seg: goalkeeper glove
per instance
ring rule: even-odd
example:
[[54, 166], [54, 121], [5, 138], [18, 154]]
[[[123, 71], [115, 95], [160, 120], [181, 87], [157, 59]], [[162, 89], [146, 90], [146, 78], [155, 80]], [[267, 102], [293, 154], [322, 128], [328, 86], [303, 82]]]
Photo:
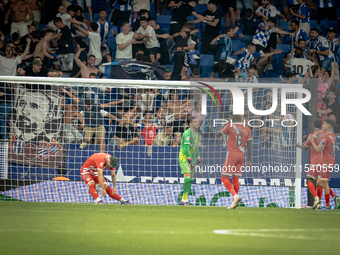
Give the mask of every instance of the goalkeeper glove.
[[202, 173], [202, 162], [200, 156], [198, 159], [199, 169], [199, 173]]
[[187, 159], [189, 164], [191, 165], [192, 164], [192, 160], [191, 157], [188, 157]]

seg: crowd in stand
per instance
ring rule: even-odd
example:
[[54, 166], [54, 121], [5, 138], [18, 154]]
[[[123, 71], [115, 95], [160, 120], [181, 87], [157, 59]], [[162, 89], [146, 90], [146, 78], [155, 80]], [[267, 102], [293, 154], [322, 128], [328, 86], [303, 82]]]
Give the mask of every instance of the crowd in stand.
[[[339, 28], [336, 23], [340, 6], [335, 5], [334, 0], [234, 0], [212, 0], [208, 1], [186, 0], [156, 0], [154, 11], [150, 8], [155, 4], [145, 0], [119, 0], [106, 2], [59, 0], [11, 0], [3, 0], [0, 5], [0, 75], [45, 77], [106, 78], [103, 63], [130, 61], [164, 66], [164, 80], [192, 80], [205, 79], [213, 81], [241, 82], [256, 83], [265, 78], [281, 78], [281, 82], [302, 83], [308, 78], [316, 78], [318, 85], [318, 114], [325, 119], [327, 115], [338, 121], [338, 92], [335, 81], [339, 79], [338, 52], [340, 41], [336, 36]], [[110, 120], [116, 128], [108, 143], [122, 147], [133, 144], [177, 146], [180, 142], [181, 134], [187, 126], [186, 119], [190, 113], [198, 118], [203, 133], [206, 116], [200, 114], [200, 94], [192, 95], [188, 91], [148, 89], [143, 90], [127, 89], [94, 88], [90, 91], [84, 91], [78, 88], [64, 88], [59, 94], [62, 98], [61, 106], [64, 111], [64, 137], [66, 142], [77, 142], [81, 149], [94, 142], [100, 144], [100, 150], [104, 151]], [[13, 90], [11, 83], [0, 87], [0, 103], [2, 127], [1, 135], [5, 136], [5, 120], [13, 105]], [[264, 109], [269, 92], [264, 91], [261, 96], [255, 95], [258, 104]], [[335, 26], [323, 30], [322, 23], [326, 18]], [[28, 89], [39, 88], [27, 84]], [[78, 120], [76, 124], [72, 123], [74, 118]], [[105, 8], [97, 8], [104, 3]], [[312, 25], [312, 18], [317, 21]]]

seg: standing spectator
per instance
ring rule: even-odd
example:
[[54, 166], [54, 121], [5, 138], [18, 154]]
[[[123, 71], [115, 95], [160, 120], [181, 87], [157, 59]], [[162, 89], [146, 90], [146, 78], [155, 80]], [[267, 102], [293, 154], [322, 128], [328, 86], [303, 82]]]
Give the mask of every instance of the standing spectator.
[[[140, 17], [139, 15], [139, 11], [144, 10], [150, 11], [150, 1], [140, 0], [133, 0], [132, 2], [133, 8], [131, 24], [132, 24]], [[157, 6], [157, 1], [156, 4]], [[157, 10], [157, 7], [156, 8]]]
[[[215, 55], [217, 50], [216, 46], [210, 44], [213, 39], [217, 37], [220, 33], [222, 15], [221, 14], [217, 9], [217, 7], [218, 3], [214, 0], [210, 0], [208, 6], [208, 10], [203, 13], [203, 17], [212, 18], [213, 18], [213, 21], [209, 21], [203, 20], [206, 24], [204, 32], [202, 39], [201, 49], [200, 53], [203, 54], [208, 54], [211, 49], [214, 56]], [[199, 19], [195, 20], [197, 21], [191, 22], [194, 23], [202, 22], [203, 21]]]
[[338, 63], [338, 57], [337, 53], [339, 48], [340, 42], [340, 37], [336, 38], [335, 39], [336, 34], [336, 30], [334, 28], [330, 28], [329, 30], [328, 28], [328, 33], [326, 37], [326, 38], [328, 41], [329, 46], [330, 50], [330, 52], [332, 52], [334, 56], [334, 62]]
[[59, 61], [55, 62], [54, 61], [55, 69], [59, 69], [60, 66], [61, 71], [72, 71], [73, 66], [73, 62], [75, 50], [73, 45], [73, 41], [71, 32], [68, 26], [65, 25], [60, 17], [56, 17], [54, 21], [55, 26], [60, 30], [57, 34], [53, 35], [52, 39], [57, 39], [58, 47], [59, 48], [57, 52], [58, 56], [58, 60]]
[[232, 54], [232, 38], [234, 35], [234, 29], [230, 27], [225, 27], [224, 32], [224, 34], [222, 34], [214, 38], [210, 43], [212, 45], [221, 45], [221, 51], [217, 52], [220, 54], [216, 54], [215, 57], [215, 61], [217, 61], [221, 59], [226, 61], [227, 63], [232, 64], [236, 61], [236, 60], [230, 57]]
[[247, 9], [244, 16], [242, 16], [239, 22], [239, 26], [242, 27], [243, 25], [243, 31], [244, 29], [243, 36], [243, 42], [247, 45], [252, 42], [254, 36], [259, 22], [259, 20], [258, 16], [254, 13], [252, 9]]
[[236, 7], [236, 0], [229, 0], [227, 1], [223, 0], [219, 0], [219, 3], [221, 7], [224, 17], [225, 24], [226, 26], [230, 26], [230, 24], [229, 17], [231, 21], [231, 26], [234, 27], [236, 26], [237, 20], [235, 15]]
[[90, 74], [92, 74], [93, 73], [97, 75], [99, 70], [94, 66], [95, 62], [95, 57], [94, 55], [90, 55], [88, 56], [87, 65], [84, 64], [79, 58], [80, 54], [86, 49], [82, 48], [78, 50], [74, 58], [76, 63], [79, 67], [81, 71], [81, 74], [82, 78], [89, 78]]
[[131, 11], [132, 11], [131, 0], [115, 0], [113, 4], [113, 9], [110, 18], [109, 18], [112, 23], [112, 24], [116, 26], [121, 19], [121, 22], [129, 22]]
[[162, 5], [161, 12], [159, 12], [160, 0], [155, 0], [156, 4], [156, 15], [164, 15], [165, 9], [166, 9], [168, 4], [168, 0], [162, 0]]
[[290, 14], [288, 8], [288, 1], [286, 0], [269, 0], [271, 4], [277, 8], [281, 7], [281, 9], [285, 17], [285, 18], [282, 17], [286, 23], [287, 20], [289, 24], [291, 20]]
[[135, 38], [134, 37], [134, 32], [130, 31], [130, 24], [127, 22], [122, 22], [122, 32], [118, 34], [116, 40], [117, 46], [116, 57], [115, 61], [120, 61], [131, 60], [132, 58], [132, 45], [137, 43]]
[[[320, 91], [318, 91], [317, 94], [317, 110], [323, 110], [323, 111], [327, 110], [327, 106], [323, 100], [322, 92]], [[318, 113], [319, 116], [318, 116], [322, 121], [323, 123], [324, 121], [328, 116], [327, 114], [326, 114]]]
[[[86, 27], [88, 26], [84, 23], [75, 19], [74, 19], [77, 9], [75, 6], [71, 5], [69, 5], [66, 9], [62, 6], [59, 7], [59, 12], [56, 16], [56, 18], [61, 18], [62, 23], [68, 27], [70, 30], [71, 28], [71, 24], [84, 25], [82, 26]], [[55, 31], [56, 31], [59, 29], [52, 21], [47, 24], [46, 28]]]
[[78, 148], [83, 149], [88, 146], [91, 140], [93, 135], [95, 135], [96, 143], [100, 144], [100, 152], [105, 152], [105, 136], [106, 130], [105, 130], [103, 118], [108, 117], [117, 120], [117, 118], [109, 113], [103, 110], [102, 108], [111, 107], [123, 101], [111, 102], [107, 104], [93, 104], [92, 99], [85, 99], [85, 109], [83, 113], [85, 125], [85, 130], [84, 141]]
[[139, 145], [140, 141], [140, 140], [137, 129], [131, 124], [130, 123], [130, 114], [126, 112], [123, 116], [122, 121], [116, 126], [115, 133], [114, 137], [111, 139], [109, 143], [117, 145], [119, 149], [123, 149], [125, 147], [129, 145]]
[[160, 47], [160, 45], [157, 39], [155, 31], [152, 27], [148, 25], [148, 23], [147, 18], [143, 17], [140, 20], [141, 27], [135, 32], [135, 37], [138, 39], [143, 39], [146, 49], [146, 55], [150, 55], [150, 59], [152, 63], [156, 63], [156, 56]]
[[320, 21], [324, 20], [327, 16], [328, 20], [335, 21], [337, 20], [337, 17], [335, 4], [334, 0], [320, 0], [316, 2], [318, 3], [317, 7], [317, 23], [320, 24]]
[[293, 33], [293, 38], [292, 36], [293, 44], [296, 46], [298, 46], [298, 43], [299, 39], [305, 39], [303, 40], [307, 41], [309, 37], [307, 33], [303, 30], [299, 28], [299, 22], [297, 20], [293, 20], [291, 23], [291, 29]]
[[328, 89], [331, 87], [334, 79], [334, 72], [333, 67], [334, 69], [334, 63], [332, 63], [331, 77], [327, 78], [326, 77], [327, 72], [323, 73], [320, 71], [315, 75], [317, 78], [318, 87], [317, 89], [322, 92], [323, 99], [324, 98], [325, 98], [327, 94]]
[[42, 19], [41, 23], [47, 24], [52, 21], [53, 21], [56, 16], [59, 12], [58, 11], [59, 7], [62, 5], [62, 1], [60, 0], [45, 0], [44, 3], [44, 10], [45, 14], [49, 14], [47, 15], [42, 15], [43, 19]]
[[34, 17], [30, 24], [34, 25], [37, 30], [39, 30], [40, 26], [41, 16], [41, 5], [40, 5], [38, 0], [26, 0], [24, 1], [28, 4], [34, 15]]
[[81, 10], [86, 10], [84, 9], [85, 5], [84, 7], [84, 2], [86, 2], [86, 6], [88, 10], [88, 13], [90, 17], [90, 21], [93, 22], [93, 14], [91, 4], [91, 0], [77, 0], [77, 5], [83, 9]]
[[89, 30], [86, 30], [81, 27], [78, 24], [77, 27], [77, 34], [84, 35], [90, 39], [89, 51], [88, 55], [94, 55], [96, 59], [95, 61], [95, 65], [99, 65], [100, 64], [102, 60], [101, 48], [101, 38], [99, 33], [97, 32], [98, 30], [99, 25], [96, 23], [91, 21]]
[[198, 2], [197, 0], [189, 0], [188, 3], [183, 2], [179, 2], [179, 7], [175, 9], [174, 9], [171, 22], [170, 25], [170, 29], [169, 34], [172, 36], [176, 33], [180, 32], [182, 28], [187, 21], [187, 17], [191, 14], [193, 14], [197, 19], [209, 21], [213, 21], [213, 18], [203, 17], [203, 16], [196, 13], [194, 9]]
[[153, 145], [156, 146], [166, 146], [170, 145], [173, 130], [172, 125], [168, 125], [168, 124], [164, 127], [164, 131], [158, 133], [155, 138], [154, 141]]
[[149, 18], [149, 20], [148, 24], [155, 30], [156, 36], [160, 45], [160, 47], [159, 52], [161, 56], [159, 60], [160, 64], [163, 65], [168, 65], [173, 64], [170, 62], [169, 53], [169, 48], [167, 44], [167, 39], [169, 38], [169, 34], [164, 31], [164, 30], [160, 28], [160, 26], [156, 24], [156, 22], [154, 18]]
[[300, 79], [302, 79], [307, 72], [310, 67], [314, 65], [315, 64], [311, 61], [303, 58], [303, 50], [300, 48], [296, 48], [295, 53], [295, 57], [288, 60], [286, 65], [291, 69], [291, 72], [296, 74], [296, 76]]
[[332, 61], [332, 59], [328, 57], [329, 55], [329, 45], [327, 39], [324, 37], [320, 36], [318, 31], [316, 28], [312, 28], [311, 31], [311, 37], [309, 41], [307, 43], [309, 49], [309, 53], [315, 53], [318, 55], [319, 59], [320, 66], [322, 70], [323, 75], [325, 71], [330, 69]]
[[53, 32], [50, 30], [46, 30], [43, 37], [38, 43], [35, 48], [34, 55], [36, 57], [40, 57], [45, 65], [45, 66], [49, 67], [49, 63], [47, 58], [51, 58], [50, 59], [55, 61], [56, 59], [51, 54], [55, 52], [50, 51], [50, 42], [53, 36]]
[[310, 0], [297, 0], [300, 6], [297, 12], [297, 14], [291, 7], [290, 11], [291, 15], [292, 15], [298, 19], [300, 29], [306, 32], [307, 35], [309, 35], [310, 31], [310, 9], [316, 9], [316, 7], [314, 3]]
[[[140, 27], [140, 19], [141, 17], [145, 17], [145, 18], [149, 19], [149, 11], [145, 9], [143, 9], [138, 12], [138, 14], [139, 18], [133, 23], [132, 28], [132, 32], [136, 32]], [[141, 42], [144, 40], [140, 39], [136, 41], [139, 42], [139, 43], [132, 45], [132, 52], [133, 56], [135, 56], [137, 51], [140, 50], [145, 51], [145, 47], [144, 43]]]
[[145, 112], [143, 117], [144, 119], [144, 127], [141, 131], [145, 146], [152, 146], [154, 142], [156, 135], [156, 128], [154, 124], [152, 124], [153, 114], [149, 112]]
[[175, 147], [180, 146], [181, 144], [182, 134], [179, 132], [175, 132], [174, 135], [174, 140], [172, 142], [172, 146]]
[[[248, 83], [258, 83], [258, 80], [256, 76], [257, 66], [254, 64], [250, 65], [249, 67], [247, 76], [243, 79], [243, 82]], [[238, 74], [235, 74], [235, 78], [236, 78], [238, 79], [235, 79], [236, 82], [239, 81], [238, 78]]]
[[[27, 3], [26, 4], [24, 0], [16, 0], [18, 1], [12, 3], [9, 8], [4, 18], [4, 24], [8, 24], [10, 15], [12, 15], [11, 34], [15, 32], [19, 33], [20, 37], [24, 36], [28, 33], [28, 29], [27, 28], [28, 22], [32, 21], [34, 19], [34, 15], [31, 9]], [[29, 19], [26, 18], [27, 14], [29, 15]]]
[[241, 11], [244, 9], [253, 9], [253, 0], [236, 0], [236, 6], [235, 13], [236, 19], [237, 21], [240, 17]]
[[[23, 45], [27, 44], [26, 43], [26, 38], [28, 38], [28, 37], [32, 39], [32, 32], [37, 31], [37, 30], [34, 25], [29, 25], [27, 26], [28, 30], [28, 33], [24, 36], [20, 37], [20, 43]], [[39, 29], [38, 30], [39, 32]]]
[[[9, 21], [5, 23], [5, 19], [1, 17], [5, 17], [6, 14], [9, 9], [10, 5], [12, 4], [11, 0], [2, 0], [2, 1], [0, 4], [0, 31], [5, 35], [11, 34], [10, 33], [11, 27], [11, 23], [9, 19]], [[1, 36], [3, 36], [2, 34]]]
[[60, 77], [62, 76], [62, 72], [55, 73], [50, 71], [46, 66], [43, 66], [43, 64], [39, 57], [37, 58], [35, 58], [30, 66], [25, 67], [24, 69], [19, 72], [19, 75], [24, 76], [45, 77]]
[[[276, 20], [272, 17], [270, 17], [267, 22], [264, 22], [260, 23], [256, 31], [255, 35], [253, 39], [253, 42], [256, 46], [256, 51], [265, 53], [268, 51], [267, 48], [269, 41], [270, 36], [272, 32], [278, 33], [280, 34], [284, 34], [293, 35], [290, 33], [276, 28]], [[258, 63], [257, 65], [259, 70], [258, 71], [258, 75], [260, 76], [263, 72], [263, 71], [266, 66], [267, 59], [265, 58], [261, 58]]]
[[106, 42], [109, 33], [111, 33], [115, 38], [116, 34], [114, 28], [111, 22], [106, 21], [106, 19], [107, 13], [105, 9], [101, 9], [99, 13], [99, 18], [97, 22], [98, 26], [98, 30], [96, 31], [100, 34], [101, 40], [101, 51], [102, 57], [104, 57], [105, 58], [107, 62], [112, 62], [112, 58], [111, 57], [109, 48]]
[[328, 94], [328, 96], [327, 98], [323, 98], [324, 103], [325, 102], [327, 109], [325, 110], [318, 109], [317, 112], [320, 114], [327, 114], [329, 118], [333, 119], [335, 122], [339, 111], [339, 105], [337, 97], [338, 97], [336, 89], [331, 89]]
[[12, 47], [8, 45], [5, 48], [5, 57], [4, 57], [0, 55], [0, 75], [7, 76], [16, 76], [17, 72], [17, 65], [19, 65], [25, 58], [28, 55], [30, 46], [31, 40], [30, 38], [27, 38], [27, 46], [24, 52], [21, 56], [13, 57], [14, 52]]

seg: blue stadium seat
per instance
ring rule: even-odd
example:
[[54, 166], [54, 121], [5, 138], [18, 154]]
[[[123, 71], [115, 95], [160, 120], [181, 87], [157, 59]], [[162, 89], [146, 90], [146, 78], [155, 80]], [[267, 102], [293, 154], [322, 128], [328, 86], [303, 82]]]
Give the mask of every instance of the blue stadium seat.
[[[104, 0], [92, 0], [92, 6], [91, 6], [93, 13], [98, 12], [102, 9], [106, 9], [106, 1]], [[86, 7], [85, 9], [87, 9]]]
[[[93, 13], [94, 17], [93, 21], [94, 19], [94, 22], [97, 22], [99, 18], [99, 13]], [[107, 21], [109, 16], [110, 15], [107, 15]]]
[[315, 20], [310, 20], [310, 27], [311, 29], [316, 27], [317, 25], [317, 21]]
[[288, 22], [284, 22], [281, 18], [279, 21], [279, 26], [282, 26], [282, 30], [288, 31], [289, 29], [289, 27]]
[[108, 45], [111, 52], [114, 51], [116, 51], [117, 46], [116, 44], [116, 40], [113, 36], [112, 38], [108, 38], [107, 41], [107, 45]]
[[90, 21], [90, 17], [88, 12], [84, 12], [85, 18], [85, 19]]
[[337, 22], [335, 21], [330, 21], [327, 19], [320, 21], [320, 27], [324, 30], [326, 30], [332, 27], [336, 27], [335, 28], [337, 27]]
[[200, 62], [200, 66], [208, 66], [212, 67], [214, 64], [214, 59], [213, 55], [209, 54], [201, 54], [200, 57], [201, 58]]
[[156, 23], [159, 24], [165, 24], [170, 25], [171, 19], [171, 15], [157, 15], [156, 18]]
[[291, 49], [291, 45], [287, 44], [277, 44], [276, 50], [280, 50], [279, 49], [283, 51], [283, 53], [288, 53]]
[[39, 32], [42, 32], [43, 30], [47, 25], [48, 24], [40, 24]]
[[150, 2], [150, 16], [153, 17], [154, 17], [154, 16], [156, 12], [156, 7], [154, 2]]
[[239, 40], [235, 40], [237, 41], [233, 41], [232, 46], [232, 50], [233, 52], [238, 51], [247, 46], [242, 42]]
[[208, 10], [207, 5], [205, 4], [199, 4], [195, 6], [194, 9], [198, 14], [202, 14], [206, 11]]

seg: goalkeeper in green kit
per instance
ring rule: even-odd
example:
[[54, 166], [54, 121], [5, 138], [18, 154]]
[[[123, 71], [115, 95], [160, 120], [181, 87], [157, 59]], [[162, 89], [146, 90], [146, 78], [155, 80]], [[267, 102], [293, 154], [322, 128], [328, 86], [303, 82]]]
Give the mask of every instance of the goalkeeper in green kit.
[[181, 169], [181, 173], [184, 177], [183, 190], [183, 195], [180, 204], [184, 206], [189, 206], [188, 197], [189, 191], [191, 190], [191, 186], [194, 180], [195, 166], [195, 162], [197, 158], [197, 160], [201, 170], [202, 164], [198, 147], [199, 141], [199, 136], [196, 132], [198, 126], [198, 122], [195, 116], [189, 116], [188, 121], [190, 128], [185, 131], [182, 136], [182, 141], [181, 141], [179, 157], [179, 162]]

